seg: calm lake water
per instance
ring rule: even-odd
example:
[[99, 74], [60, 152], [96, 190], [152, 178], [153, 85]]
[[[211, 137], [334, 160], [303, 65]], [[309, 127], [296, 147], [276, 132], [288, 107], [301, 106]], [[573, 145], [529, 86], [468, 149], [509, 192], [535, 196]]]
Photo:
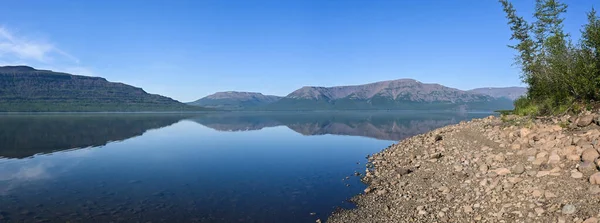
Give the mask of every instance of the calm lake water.
[[366, 188], [354, 174], [365, 170], [366, 155], [377, 152], [401, 139], [460, 121], [491, 115], [487, 113], [364, 112], [316, 113], [246, 113], [170, 115], [164, 114], [90, 114], [0, 115], [0, 222], [111, 222], [313, 222], [317, 219], [325, 220], [336, 208], [353, 208], [347, 200]]

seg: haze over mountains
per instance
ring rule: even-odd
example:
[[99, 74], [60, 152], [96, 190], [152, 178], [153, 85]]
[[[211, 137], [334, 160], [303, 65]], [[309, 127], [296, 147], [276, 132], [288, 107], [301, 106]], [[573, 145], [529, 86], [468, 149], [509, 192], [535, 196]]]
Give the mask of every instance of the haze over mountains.
[[216, 107], [234, 110], [252, 109], [265, 110], [329, 110], [333, 109], [348, 110], [384, 109], [389, 110], [412, 109], [452, 109], [485, 110], [512, 109], [512, 101], [525, 92], [524, 88], [515, 87], [505, 88], [484, 88], [467, 91], [446, 87], [442, 85], [422, 83], [412, 79], [398, 79], [400, 80], [384, 81], [361, 85], [328, 87], [303, 87], [283, 97], [271, 96], [265, 96], [259, 93], [229, 92], [222, 92], [211, 95], [189, 104], [211, 107]]
[[480, 88], [469, 90], [469, 92], [477, 93], [482, 94], [488, 95], [497, 98], [501, 98], [503, 97], [508, 98], [512, 100], [515, 100], [525, 94], [526, 94], [527, 90], [526, 88], [522, 87], [507, 87], [503, 88]]

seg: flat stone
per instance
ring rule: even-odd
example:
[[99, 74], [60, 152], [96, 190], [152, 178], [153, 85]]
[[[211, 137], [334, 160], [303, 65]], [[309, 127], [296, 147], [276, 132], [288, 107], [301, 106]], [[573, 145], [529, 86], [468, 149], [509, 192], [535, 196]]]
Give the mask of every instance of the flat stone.
[[590, 217], [592, 218], [589, 218], [582, 222], [585, 223], [598, 223], [598, 219], [594, 217]]
[[509, 169], [505, 168], [499, 168], [493, 171], [495, 172], [495, 173], [499, 175], [506, 175], [511, 173], [511, 171]]
[[589, 182], [594, 185], [600, 185], [600, 172], [598, 172], [593, 174], [592, 174], [589, 179]]
[[535, 212], [539, 215], [543, 214], [545, 212], [543, 208], [537, 207], [539, 208], [535, 208]]
[[467, 213], [471, 213], [473, 212], [473, 208], [469, 205], [465, 205], [463, 208], [464, 212]]
[[591, 124], [594, 119], [594, 115], [586, 115], [579, 117], [579, 119], [577, 121], [577, 126], [580, 127], [585, 127]]
[[525, 172], [525, 168], [523, 164], [519, 163], [517, 164], [513, 167], [512, 173], [513, 171], [516, 174], [521, 174]]
[[521, 128], [519, 131], [519, 136], [521, 137], [525, 137], [531, 133], [531, 130], [527, 128]]
[[560, 162], [560, 157], [559, 155], [554, 153], [555, 154], [551, 154], [549, 157], [548, 162], [550, 164], [555, 164], [559, 162]]
[[438, 159], [442, 157], [442, 154], [440, 153], [435, 153], [430, 155], [430, 159]]
[[549, 155], [548, 154], [548, 153], [544, 151], [541, 152], [537, 154], [536, 153], [536, 158], [544, 158]]
[[578, 171], [573, 171], [575, 172], [571, 172], [571, 177], [577, 179], [583, 178], [583, 173], [582, 173]]
[[500, 162], [504, 162], [506, 159], [504, 155], [502, 154], [498, 154], [494, 156], [494, 160]]
[[600, 194], [600, 186], [598, 185], [591, 185], [589, 188], [589, 193], [593, 195]]
[[581, 162], [578, 167], [578, 171], [582, 173], [587, 176], [589, 176], [597, 172], [596, 166], [597, 165], [592, 162], [588, 161], [583, 161], [585, 162]]
[[520, 150], [521, 149], [521, 145], [517, 143], [513, 143], [515, 144], [511, 144], [510, 148], [514, 150]]
[[584, 161], [594, 162], [600, 155], [597, 150], [592, 148], [588, 148], [583, 151], [581, 155], [581, 160]]
[[545, 157], [541, 157], [539, 158], [535, 158], [535, 159], [532, 163], [533, 165], [538, 166], [542, 165], [546, 160], [546, 158]]
[[575, 206], [571, 204], [566, 204], [568, 205], [564, 205], [562, 209], [562, 213], [564, 214], [571, 215], [569, 214], [574, 214], [576, 212], [576, 208]]
[[542, 177], [546, 176], [550, 174], [550, 171], [538, 171], [536, 177]]
[[489, 169], [488, 165], [486, 164], [482, 164], [479, 166], [479, 170], [484, 173], [488, 173], [487, 172]]
[[557, 195], [549, 191], [545, 191], [544, 196], [547, 198], [556, 198], [557, 196]]

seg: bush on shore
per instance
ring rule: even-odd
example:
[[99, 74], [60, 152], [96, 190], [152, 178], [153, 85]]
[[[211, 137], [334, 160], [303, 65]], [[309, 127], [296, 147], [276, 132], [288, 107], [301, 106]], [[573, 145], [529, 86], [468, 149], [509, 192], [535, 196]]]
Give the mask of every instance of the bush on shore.
[[517, 64], [521, 69], [521, 80], [528, 85], [528, 91], [526, 95], [515, 101], [515, 114], [522, 115], [538, 115], [559, 114], [584, 108], [593, 103], [600, 100], [600, 20], [594, 8], [587, 14], [588, 22], [581, 28], [581, 37], [578, 43], [573, 43], [569, 34], [563, 31], [563, 15], [567, 10], [567, 5], [557, 0], [536, 0], [534, 17], [535, 21], [531, 23], [527, 22], [523, 17], [517, 15], [515, 8], [509, 0], [499, 0], [507, 16], [512, 34], [511, 39], [517, 43], [509, 46], [518, 52], [515, 58]]

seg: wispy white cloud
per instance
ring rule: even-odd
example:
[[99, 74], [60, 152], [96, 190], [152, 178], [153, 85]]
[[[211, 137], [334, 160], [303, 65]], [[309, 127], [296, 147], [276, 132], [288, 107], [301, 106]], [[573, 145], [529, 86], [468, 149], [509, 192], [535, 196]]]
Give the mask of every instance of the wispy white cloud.
[[71, 63], [79, 64], [79, 59], [59, 48], [53, 44], [42, 40], [37, 40], [25, 38], [25, 37], [16, 35], [15, 33], [4, 27], [0, 26], [0, 61], [30, 61], [38, 63], [51, 64], [57, 60], [66, 60]]

